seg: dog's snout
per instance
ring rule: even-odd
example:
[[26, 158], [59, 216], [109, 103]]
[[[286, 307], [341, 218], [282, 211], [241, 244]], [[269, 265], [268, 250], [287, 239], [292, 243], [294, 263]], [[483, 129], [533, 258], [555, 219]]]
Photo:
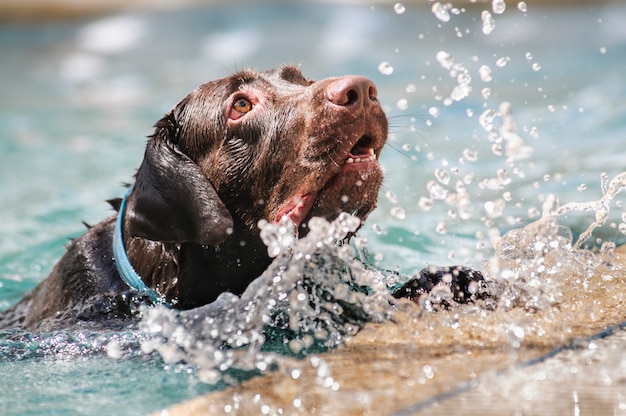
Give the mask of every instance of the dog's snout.
[[356, 76], [346, 76], [332, 81], [326, 88], [326, 95], [329, 101], [335, 105], [347, 108], [353, 111], [358, 111], [363, 108], [368, 108], [372, 103], [377, 102], [377, 92], [375, 84], [370, 80], [364, 77]]

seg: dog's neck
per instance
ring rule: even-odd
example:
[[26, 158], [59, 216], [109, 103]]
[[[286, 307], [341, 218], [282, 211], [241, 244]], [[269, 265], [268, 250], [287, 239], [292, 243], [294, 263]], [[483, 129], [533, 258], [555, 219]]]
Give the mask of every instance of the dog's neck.
[[179, 306], [181, 310], [213, 302], [222, 292], [230, 292], [238, 295], [242, 294], [249, 284], [266, 270], [272, 261], [267, 254], [267, 249], [257, 234], [240, 233], [236, 232], [218, 247], [208, 247], [195, 244], [186, 244], [182, 246], [180, 251], [181, 267], [178, 292]]
[[118, 274], [128, 287], [142, 294], [146, 295], [155, 303], [162, 303], [166, 302], [166, 298], [153, 289], [146, 285], [131, 263], [126, 250], [126, 244], [124, 239], [123, 230], [124, 216], [128, 197], [132, 191], [132, 187], [129, 187], [120, 204], [119, 208], [119, 212], [115, 222], [112, 245], [114, 260]]
[[[146, 285], [160, 294], [171, 304], [180, 309], [187, 309], [207, 304], [215, 300], [219, 294], [226, 291], [240, 295], [253, 279], [261, 275], [271, 262], [265, 246], [258, 235], [236, 227], [234, 233], [221, 245], [213, 247], [190, 243], [169, 243], [157, 242], [139, 238], [125, 238], [128, 257], [131, 264]], [[237, 257], [231, 254], [238, 253]]]

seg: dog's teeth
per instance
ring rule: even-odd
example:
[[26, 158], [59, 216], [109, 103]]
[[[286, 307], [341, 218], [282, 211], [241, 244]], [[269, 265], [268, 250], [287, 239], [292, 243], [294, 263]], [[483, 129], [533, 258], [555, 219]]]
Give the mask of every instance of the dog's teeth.
[[350, 157], [347, 158], [345, 163], [348, 164], [366, 162], [375, 161], [376, 159], [375, 153], [373, 148], [368, 148], [367, 151], [367, 155], [363, 155], [358, 157], [354, 156]]

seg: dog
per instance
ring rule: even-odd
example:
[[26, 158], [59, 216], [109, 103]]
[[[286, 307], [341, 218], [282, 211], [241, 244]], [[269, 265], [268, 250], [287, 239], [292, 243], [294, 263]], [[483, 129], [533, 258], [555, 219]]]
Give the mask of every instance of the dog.
[[[270, 265], [271, 260], [259, 235], [258, 221], [280, 221], [285, 215], [298, 227], [299, 236], [306, 235], [308, 219], [317, 216], [332, 220], [342, 212], [354, 214], [363, 222], [375, 207], [383, 176], [378, 159], [387, 139], [388, 123], [373, 82], [361, 76], [345, 76], [316, 81], [306, 78], [295, 66], [283, 66], [266, 72], [241, 71], [225, 78], [203, 84], [186, 96], [156, 123], [154, 134], [149, 136], [144, 158], [124, 199], [109, 201], [117, 213], [92, 227], [82, 236], [70, 242], [64, 255], [54, 267], [49, 276], [21, 301], [0, 316], [0, 328], [20, 328], [31, 331], [70, 325], [78, 321], [104, 320], [122, 322], [131, 315], [133, 302], [167, 303], [181, 310], [193, 308], [213, 302], [223, 291], [239, 294]], [[395, 296], [415, 299], [438, 283], [451, 269], [426, 271], [395, 292]], [[454, 286], [455, 299], [461, 301], [472, 298], [467, 290], [469, 282], [482, 279], [479, 273], [460, 268], [446, 282]]]

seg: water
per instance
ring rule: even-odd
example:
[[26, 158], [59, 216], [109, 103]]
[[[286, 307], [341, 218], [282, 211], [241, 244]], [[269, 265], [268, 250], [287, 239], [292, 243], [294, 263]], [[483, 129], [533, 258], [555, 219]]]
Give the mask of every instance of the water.
[[224, 370], [257, 371], [270, 371], [287, 359], [284, 354], [276, 354], [275, 349], [287, 351], [287, 355], [298, 355], [313, 347], [317, 350], [331, 348], [341, 344], [345, 338], [358, 332], [365, 322], [381, 322], [391, 319], [390, 297], [385, 274], [377, 270], [371, 270], [356, 260], [357, 251], [350, 246], [337, 247], [337, 241], [342, 241], [349, 232], [355, 232], [361, 222], [358, 218], [343, 214], [331, 223], [319, 218], [309, 222], [310, 233], [304, 238], [294, 241], [295, 226], [288, 220], [281, 224], [263, 224], [261, 235], [268, 248], [268, 253], [275, 259], [270, 268], [251, 284], [240, 298], [230, 294], [222, 294], [216, 302], [188, 312], [178, 312], [164, 308], [148, 310], [140, 327], [147, 333], [157, 335], [142, 343], [143, 351], [157, 350], [166, 362], [184, 362], [200, 368], [199, 376], [203, 381], [213, 384], [223, 381]]
[[[0, 119], [0, 308], [6, 308], [46, 276], [63, 251], [64, 241], [83, 232], [82, 220], [93, 224], [111, 213], [104, 200], [118, 196], [140, 162], [150, 126], [179, 99], [196, 85], [246, 66], [264, 70], [285, 62], [301, 64], [304, 73], [314, 79], [354, 72], [374, 79], [390, 120], [392, 137], [380, 160], [387, 174], [378, 205], [356, 243], [358, 249], [365, 247], [376, 265], [409, 274], [430, 264], [464, 264], [488, 270], [505, 292], [498, 317], [470, 318], [478, 328], [513, 346], [535, 338], [555, 342], [575, 325], [555, 312], [573, 287], [585, 287], [575, 304], [591, 302], [590, 288], [610, 290], [617, 273], [608, 269], [599, 283], [591, 275], [602, 261], [588, 249], [607, 251], [625, 241], [622, 194], [623, 140], [626, 129], [626, 32], [620, 17], [626, 12], [622, 4], [554, 8], [498, 1], [478, 7], [440, 2], [427, 5], [408, 3], [370, 6], [297, 3], [225, 5], [179, 11], [141, 12], [85, 20], [38, 23], [3, 23], [0, 27], [1, 76]], [[20, 333], [3, 334], [0, 343], [0, 366], [8, 378], [0, 395], [2, 414], [99, 413], [103, 407], [116, 414], [149, 412], [260, 373], [305, 371], [309, 361], [297, 361], [305, 354], [335, 347], [359, 329], [365, 319], [386, 320], [381, 307], [385, 283], [396, 275], [357, 268], [349, 248], [335, 249], [329, 240], [318, 252], [328, 267], [312, 280], [330, 276], [344, 283], [378, 287], [371, 294], [334, 293], [363, 314], [343, 323], [337, 320], [336, 302], [317, 302], [318, 311], [298, 306], [298, 295], [307, 291], [294, 280], [306, 266], [294, 259], [292, 274], [273, 269], [261, 279], [281, 278], [274, 291], [258, 297], [256, 322], [242, 322], [213, 336], [203, 319], [212, 317], [210, 310], [194, 316], [159, 310], [148, 311], [142, 326], [122, 334], [81, 332], [46, 334], [39, 338]], [[438, 336], [453, 340], [457, 333], [447, 314], [432, 314], [422, 325], [449, 328]], [[295, 311], [284, 319], [268, 345], [262, 329], [278, 317], [283, 300]], [[607, 359], [599, 364], [606, 381], [618, 379], [609, 369], [621, 361], [608, 347], [598, 347]], [[317, 362], [315, 376], [333, 392], [332, 372]], [[512, 390], [525, 379], [497, 374], [494, 383]], [[528, 312], [559, 319], [543, 325], [524, 318]], [[217, 355], [212, 339], [230, 343], [231, 352]], [[247, 304], [226, 302], [223, 307], [235, 314]], [[544, 377], [558, 384], [559, 373], [548, 366]], [[492, 389], [487, 397], [501, 403], [508, 396]], [[321, 223], [317, 236], [322, 240], [333, 234]], [[581, 368], [586, 357], [573, 357], [569, 367]], [[314, 248], [301, 246], [295, 252], [315, 254]], [[280, 257], [286, 248], [276, 244], [273, 253]], [[322, 310], [324, 319], [310, 320]], [[73, 402], [70, 393], [84, 398]], [[489, 379], [480, 387], [489, 390]]]

